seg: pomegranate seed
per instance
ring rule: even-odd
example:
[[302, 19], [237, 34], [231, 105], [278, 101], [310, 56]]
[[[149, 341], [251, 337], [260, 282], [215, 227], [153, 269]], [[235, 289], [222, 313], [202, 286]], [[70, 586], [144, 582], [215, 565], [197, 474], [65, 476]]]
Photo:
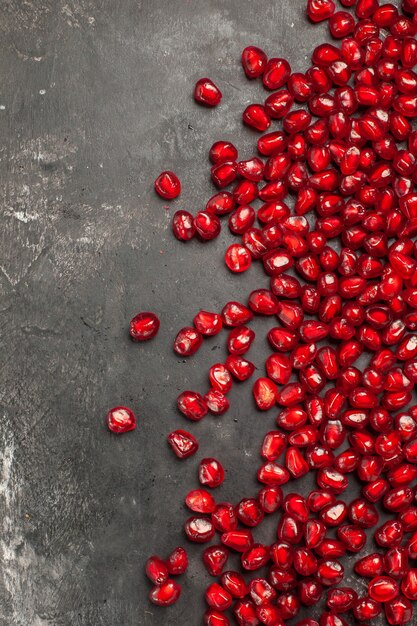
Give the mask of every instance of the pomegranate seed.
[[271, 408], [275, 405], [276, 401], [277, 392], [277, 388], [274, 382], [267, 378], [260, 378], [255, 381], [253, 388], [253, 395], [256, 403], [259, 409], [263, 411], [267, 410]]
[[222, 98], [222, 93], [210, 78], [203, 78], [198, 80], [195, 86], [194, 93], [194, 98], [198, 103], [208, 107], [213, 107], [217, 106], [220, 102]]
[[232, 301], [227, 303], [224, 307], [221, 313], [222, 320], [225, 325], [229, 327], [233, 327], [238, 326], [245, 324], [250, 321], [253, 317], [252, 311], [243, 305], [236, 301]]
[[220, 220], [217, 216], [207, 211], [200, 211], [194, 219], [194, 226], [197, 233], [201, 239], [205, 240], [209, 240], [213, 239], [219, 235], [221, 228]]
[[274, 91], [279, 89], [285, 85], [291, 73], [291, 69], [289, 63], [285, 59], [279, 58], [272, 58], [267, 62], [263, 76], [263, 84], [268, 89]]
[[215, 509], [216, 504], [214, 498], [206, 491], [202, 489], [199, 489], [190, 491], [186, 497], [185, 502], [188, 507], [191, 511], [199, 513], [212, 513]]
[[247, 530], [233, 530], [222, 534], [221, 539], [222, 543], [228, 547], [238, 552], [244, 553], [253, 546], [253, 537], [251, 531]]
[[245, 597], [248, 593], [248, 588], [245, 581], [243, 577], [240, 573], [232, 571], [227, 571], [222, 574], [221, 579], [221, 583], [224, 588], [231, 594], [233, 598], [237, 598], [241, 599]]
[[248, 78], [252, 79], [260, 77], [264, 72], [266, 68], [267, 62], [267, 57], [265, 53], [259, 48], [254, 46], [248, 46], [243, 50], [241, 59], [243, 68], [245, 73]]
[[242, 555], [241, 560], [242, 566], [245, 570], [252, 571], [256, 570], [264, 566], [270, 559], [270, 552], [268, 547], [261, 544], [254, 543], [252, 547], [245, 551]]
[[202, 485], [206, 485], [210, 488], [215, 488], [222, 484], [224, 480], [224, 471], [223, 467], [220, 462], [213, 458], [205, 458], [200, 461], [199, 470], [199, 480]]
[[400, 595], [384, 604], [386, 619], [390, 625], [402, 625], [407, 623], [411, 620], [413, 613], [413, 609], [410, 601], [405, 597]]
[[159, 175], [154, 184], [156, 192], [164, 199], [174, 199], [180, 195], [181, 191], [181, 184], [179, 179], [176, 174], [170, 171], [164, 171]]
[[161, 585], [165, 583], [168, 579], [169, 573], [167, 566], [162, 559], [156, 556], [150, 556], [146, 562], [146, 574], [149, 579], [155, 585]]
[[199, 421], [207, 414], [208, 408], [204, 398], [199, 393], [191, 391], [185, 391], [179, 395], [177, 399], [177, 406], [181, 413], [191, 421]]
[[233, 613], [237, 622], [240, 626], [256, 626], [260, 623], [257, 617], [256, 607], [251, 601], [247, 600], [239, 600], [234, 606]]
[[238, 152], [235, 146], [231, 142], [227, 141], [216, 141], [211, 147], [209, 153], [209, 157], [213, 164], [221, 163], [226, 162], [233, 162], [237, 160], [238, 156]]
[[168, 436], [168, 442], [172, 449], [175, 455], [180, 459], [184, 459], [189, 457], [193, 455], [198, 451], [199, 445], [195, 437], [188, 432], [183, 430], [178, 430], [171, 432]]
[[188, 557], [185, 549], [181, 547], [175, 548], [166, 561], [167, 567], [170, 575], [179, 575], [184, 574], [188, 567]]
[[202, 337], [198, 330], [192, 327], [185, 327], [179, 331], [174, 341], [174, 350], [178, 355], [183, 356], [191, 356], [198, 350], [202, 343]]
[[204, 550], [202, 557], [205, 566], [209, 574], [213, 576], [218, 576], [221, 574], [224, 567], [227, 561], [229, 553], [227, 549], [222, 546], [210, 546]]
[[307, 14], [311, 21], [315, 22], [315, 23], [323, 21], [331, 17], [335, 10], [335, 3], [331, 0], [308, 0], [307, 7]]
[[179, 210], [174, 214], [172, 222], [172, 229], [175, 236], [179, 241], [188, 241], [193, 238], [196, 230], [194, 223], [194, 219], [191, 213], [183, 210]]
[[212, 336], [218, 334], [221, 330], [223, 325], [222, 320], [220, 315], [202, 310], [195, 316], [193, 322], [196, 329], [199, 333], [205, 336]]
[[162, 585], [154, 587], [149, 594], [149, 598], [150, 602], [156, 605], [164, 607], [170, 606], [177, 602], [179, 598], [181, 593], [181, 589], [180, 585], [172, 580], [168, 579]]
[[112, 432], [116, 434], [122, 434], [130, 431], [136, 429], [136, 419], [134, 413], [130, 409], [126, 407], [119, 406], [113, 408], [108, 411], [106, 418], [106, 422], [108, 429]]

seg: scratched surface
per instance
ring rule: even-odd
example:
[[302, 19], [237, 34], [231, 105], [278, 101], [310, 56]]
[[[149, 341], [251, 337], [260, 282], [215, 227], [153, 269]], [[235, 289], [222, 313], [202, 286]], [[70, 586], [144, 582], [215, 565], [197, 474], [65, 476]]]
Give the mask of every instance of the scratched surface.
[[[240, 124], [242, 108], [265, 97], [262, 87], [246, 80], [238, 62], [244, 45], [259, 44], [271, 55], [291, 58], [293, 70], [304, 70], [313, 46], [327, 38], [326, 26], [308, 27], [303, 16], [305, 0], [122, 0], [2, 0], [0, 26], [1, 309], [0, 550], [0, 625], [5, 626], [143, 626], [201, 623], [203, 584], [209, 580], [193, 547], [189, 572], [183, 579], [183, 599], [167, 612], [155, 609], [145, 601], [149, 587], [143, 573], [144, 560], [153, 551], [165, 555], [184, 540], [180, 528], [187, 515], [181, 503], [188, 487], [195, 485], [198, 460], [215, 454], [224, 464], [228, 475], [216, 498], [235, 501], [258, 490], [254, 476], [261, 438], [274, 424], [275, 411], [262, 415], [254, 409], [248, 384], [231, 390], [231, 411], [221, 419], [207, 417], [202, 424], [187, 424], [175, 411], [175, 396], [185, 388], [205, 390], [207, 366], [224, 358], [223, 337], [207, 340], [197, 356], [183, 363], [169, 348], [176, 330], [189, 323], [199, 308], [219, 310], [227, 299], [245, 299], [253, 287], [268, 283], [256, 266], [244, 277], [229, 275], [221, 258], [230, 236], [227, 227], [214, 243], [180, 245], [170, 234], [169, 221], [177, 207], [197, 211], [213, 193], [208, 176], [207, 149], [218, 138], [234, 138], [243, 158], [253, 155], [256, 136]], [[161, 331], [154, 341], [140, 346], [129, 341], [126, 331], [128, 321], [138, 310], [153, 310], [161, 316]], [[189, 427], [201, 441], [201, 454], [182, 464], [176, 461], [164, 442], [167, 433], [175, 427]], [[138, 431], [120, 438], [109, 435], [102, 422], [107, 408], [126, 403], [138, 413]], [[184, 194], [167, 209], [152, 191], [152, 180], [163, 169], [174, 169], [182, 179]], [[208, 74], [224, 91], [222, 106], [211, 111], [196, 107], [191, 96], [194, 80]], [[264, 357], [266, 320], [253, 324], [260, 332], [250, 357], [261, 370]], [[277, 519], [269, 519], [255, 536], [272, 542]]]

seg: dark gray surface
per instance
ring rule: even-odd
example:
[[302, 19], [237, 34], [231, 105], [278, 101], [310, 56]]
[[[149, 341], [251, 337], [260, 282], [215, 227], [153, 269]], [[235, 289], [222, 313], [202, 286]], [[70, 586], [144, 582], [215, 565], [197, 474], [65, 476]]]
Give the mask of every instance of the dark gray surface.
[[[228, 477], [215, 497], [236, 501], [257, 491], [255, 476], [262, 433], [274, 426], [275, 410], [265, 415], [254, 410], [249, 385], [235, 387], [230, 394], [233, 409], [221, 419], [207, 417], [201, 424], [191, 425], [176, 414], [175, 399], [180, 389], [205, 389], [208, 366], [224, 357], [224, 336], [206, 342], [199, 354], [184, 363], [171, 352], [172, 337], [201, 308], [219, 310], [227, 299], [244, 299], [253, 287], [268, 284], [257, 266], [243, 277], [230, 275], [221, 261], [229, 230], [212, 243], [180, 245], [171, 235], [170, 220], [177, 207], [197, 212], [213, 192], [208, 175], [207, 149], [219, 138], [235, 139], [242, 157], [252, 156], [257, 135], [242, 127], [240, 117], [243, 107], [266, 97], [260, 85], [245, 80], [238, 58], [248, 44], [260, 44], [270, 56], [289, 57], [294, 70], [303, 70], [313, 46], [327, 38], [327, 25], [307, 26], [304, 15], [305, 0], [288, 3], [282, 0], [122, 0], [3, 0], [0, 24], [1, 212], [2, 401], [0, 511], [0, 625], [5, 626], [133, 626], [201, 623], [203, 585], [208, 579], [192, 546], [189, 574], [183, 578], [183, 598], [175, 607], [163, 612], [146, 603], [148, 584], [143, 575], [144, 560], [153, 551], [165, 555], [178, 544], [186, 545], [180, 529], [187, 514], [181, 502], [194, 483], [198, 459], [215, 454], [224, 463]], [[164, 442], [167, 433], [175, 427], [189, 427], [200, 439], [202, 452], [184, 464], [177, 462]], [[129, 319], [140, 310], [153, 310], [161, 316], [161, 331], [155, 340], [143, 345], [131, 344], [126, 331]], [[119, 439], [107, 433], [102, 420], [108, 407], [127, 403], [138, 415], [138, 430]], [[183, 184], [183, 195], [166, 209], [153, 190], [152, 181], [163, 168], [176, 170]], [[224, 92], [223, 104], [215, 111], [196, 107], [191, 94], [196, 78], [211, 76]], [[250, 357], [262, 367], [266, 321], [253, 325], [262, 331]], [[256, 535], [272, 541], [276, 519], [265, 525]]]

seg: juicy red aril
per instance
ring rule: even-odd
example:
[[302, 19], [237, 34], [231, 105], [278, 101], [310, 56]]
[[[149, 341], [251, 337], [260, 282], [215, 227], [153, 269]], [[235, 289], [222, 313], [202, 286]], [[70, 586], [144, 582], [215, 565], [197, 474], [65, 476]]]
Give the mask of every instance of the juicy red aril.
[[243, 50], [241, 59], [243, 68], [245, 73], [248, 78], [252, 79], [260, 77], [264, 73], [267, 63], [267, 57], [265, 53], [259, 48], [255, 46], [248, 46]]
[[154, 184], [156, 192], [165, 199], [173, 199], [179, 196], [181, 191], [181, 184], [179, 179], [176, 174], [170, 171], [164, 171], [159, 175]]
[[134, 414], [128, 407], [118, 406], [108, 411], [106, 418], [106, 422], [108, 429], [112, 432], [116, 434], [122, 434], [130, 431], [136, 429], [136, 419]]
[[206, 491], [201, 489], [190, 491], [186, 497], [185, 502], [189, 509], [194, 512], [201, 513], [212, 513], [215, 509], [215, 501], [212, 495]]
[[225, 254], [225, 262], [227, 266], [232, 272], [239, 273], [244, 272], [248, 270], [251, 264], [252, 259], [250, 253], [247, 248], [241, 245], [237, 244], [232, 244], [227, 250]]
[[129, 330], [130, 336], [136, 341], [144, 341], [155, 337], [158, 332], [160, 324], [158, 317], [154, 313], [148, 312], [143, 312], [138, 314], [131, 320]]
[[204, 311], [202, 310], [195, 316], [193, 322], [196, 329], [199, 333], [205, 336], [212, 336], [218, 334], [222, 329], [223, 323], [220, 315], [215, 313]]
[[202, 556], [203, 561], [206, 568], [210, 575], [214, 576], [218, 576], [221, 574], [224, 567], [227, 561], [229, 553], [227, 549], [222, 546], [211, 546], [205, 549]]
[[205, 240], [209, 240], [213, 239], [219, 235], [221, 228], [221, 224], [219, 219], [216, 215], [212, 214], [207, 211], [201, 211], [195, 216], [194, 221], [194, 226], [197, 233], [201, 239]]
[[184, 459], [189, 457], [195, 454], [198, 450], [199, 446], [198, 442], [195, 437], [188, 432], [183, 430], [177, 430], [172, 432], [168, 436], [168, 442], [172, 449], [175, 455], [180, 459]]
[[211, 147], [209, 153], [210, 160], [214, 164], [231, 161], [232, 162], [236, 161], [238, 157], [238, 152], [235, 146], [231, 142], [225, 141], [216, 141]]
[[169, 574], [167, 566], [162, 559], [156, 556], [150, 556], [146, 562], [146, 575], [151, 581], [154, 585], [161, 585], [167, 581]]
[[179, 210], [174, 214], [172, 222], [172, 229], [175, 236], [179, 241], [188, 241], [193, 238], [196, 231], [192, 214], [187, 211], [183, 210]]
[[230, 626], [230, 622], [228, 618], [222, 613], [214, 609], [209, 609], [204, 613], [203, 619], [205, 626]]
[[194, 91], [194, 97], [197, 102], [202, 105], [210, 107], [214, 107], [218, 105], [223, 97], [221, 92], [211, 79], [207, 78], [203, 78], [198, 80], [195, 86]]
[[211, 488], [215, 488], [222, 484], [224, 477], [224, 471], [223, 467], [220, 462], [213, 458], [205, 458], [201, 460], [199, 467], [199, 480], [202, 485], [206, 485]]
[[179, 331], [174, 341], [173, 348], [176, 353], [181, 356], [191, 356], [198, 350], [202, 343], [202, 337], [200, 332], [196, 328], [190, 327], [185, 327]]
[[166, 561], [166, 565], [170, 575], [179, 575], [184, 574], [188, 567], [188, 558], [187, 553], [185, 549], [181, 547], [177, 547], [171, 553]]
[[170, 606], [175, 603], [179, 599], [181, 592], [181, 588], [179, 584], [169, 579], [162, 584], [162, 585], [154, 587], [150, 592], [148, 597], [149, 597], [150, 602], [156, 605], [164, 607]]
[[204, 398], [198, 392], [188, 391], [184, 391], [177, 397], [177, 404], [178, 408], [183, 415], [192, 421], [199, 421], [207, 414], [208, 408]]
[[212, 523], [208, 518], [202, 517], [191, 517], [185, 522], [184, 529], [187, 537], [191, 542], [200, 543], [204, 543], [209, 541], [214, 537], [215, 529]]
[[205, 594], [205, 598], [208, 605], [213, 608], [222, 611], [224, 611], [231, 606], [232, 602], [232, 597], [229, 592], [217, 583], [212, 583], [207, 589]]

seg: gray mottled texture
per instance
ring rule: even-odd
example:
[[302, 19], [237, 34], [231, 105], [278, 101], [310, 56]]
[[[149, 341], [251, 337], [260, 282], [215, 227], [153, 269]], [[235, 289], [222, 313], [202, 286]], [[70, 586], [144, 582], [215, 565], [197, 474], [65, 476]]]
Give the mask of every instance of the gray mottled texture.
[[[170, 350], [175, 330], [191, 321], [198, 308], [219, 309], [227, 299], [244, 299], [253, 287], [267, 283], [257, 266], [244, 277], [229, 275], [221, 258], [230, 236], [226, 227], [215, 243], [179, 245], [170, 234], [170, 218], [178, 207], [198, 211], [213, 192], [208, 176], [207, 149], [218, 138], [235, 138], [243, 158], [253, 154], [256, 135], [241, 126], [240, 115], [245, 105], [266, 97], [260, 85], [246, 81], [238, 60], [244, 45], [259, 44], [271, 55], [290, 58], [294, 70], [305, 69], [312, 47], [327, 37], [326, 25], [308, 26], [304, 17], [305, 0], [46, 0], [3, 0], [0, 24], [1, 234], [0, 266], [2, 375], [0, 449], [0, 626], [135, 626], [200, 624], [203, 609], [202, 588], [208, 580], [193, 546], [189, 574], [183, 578], [184, 598], [165, 613], [147, 604], [148, 584], [143, 575], [144, 560], [152, 551], [165, 555], [184, 540], [180, 528], [186, 516], [181, 500], [193, 484], [199, 458], [215, 454], [226, 465], [227, 479], [215, 497], [235, 501], [256, 491], [255, 471], [262, 434], [274, 425], [275, 412], [264, 415], [253, 409], [249, 384], [231, 390], [232, 410], [224, 417], [189, 426], [175, 411], [175, 396], [185, 388], [205, 389], [207, 365], [224, 358], [223, 336], [207, 341], [197, 356], [183, 363]], [[129, 319], [139, 310], [155, 310], [161, 317], [161, 330], [156, 340], [140, 346], [129, 341], [126, 330]], [[175, 427], [189, 427], [201, 439], [201, 453], [184, 464], [175, 461], [165, 442], [166, 434]], [[117, 404], [129, 404], [138, 414], [138, 431], [120, 438], [110, 436], [102, 422], [107, 409]], [[167, 209], [153, 192], [152, 181], [162, 169], [174, 169], [182, 179], [184, 194]], [[207, 74], [221, 86], [224, 96], [221, 107], [211, 111], [196, 106], [191, 95], [195, 80]], [[261, 369], [265, 345], [262, 332], [250, 355]], [[274, 539], [275, 518], [256, 533], [257, 538]], [[254, 326], [263, 331], [269, 322], [257, 319]]]

